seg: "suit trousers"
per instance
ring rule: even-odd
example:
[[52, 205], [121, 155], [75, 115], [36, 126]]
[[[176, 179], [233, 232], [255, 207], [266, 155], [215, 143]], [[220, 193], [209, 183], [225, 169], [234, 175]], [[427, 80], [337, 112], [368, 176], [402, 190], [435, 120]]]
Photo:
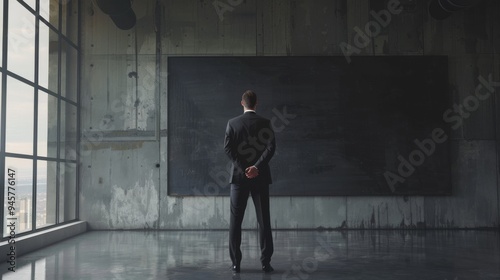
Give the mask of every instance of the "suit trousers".
[[272, 255], [274, 251], [271, 228], [269, 202], [269, 184], [231, 184], [230, 199], [230, 228], [229, 247], [230, 255], [233, 265], [239, 265], [241, 261], [242, 255], [240, 248], [241, 242], [241, 227], [249, 195], [251, 194], [255, 209], [259, 227], [259, 239], [261, 252], [261, 256], [260, 260], [263, 265], [270, 263]]

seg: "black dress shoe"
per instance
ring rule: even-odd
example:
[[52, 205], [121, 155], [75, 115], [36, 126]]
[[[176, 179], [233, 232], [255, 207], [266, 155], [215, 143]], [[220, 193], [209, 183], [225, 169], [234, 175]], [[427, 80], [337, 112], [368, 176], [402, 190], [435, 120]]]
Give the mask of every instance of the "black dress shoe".
[[240, 266], [238, 265], [234, 265], [231, 267], [231, 271], [234, 273], [240, 273]]
[[269, 264], [264, 264], [262, 268], [262, 270], [266, 273], [270, 273], [274, 271], [273, 267]]

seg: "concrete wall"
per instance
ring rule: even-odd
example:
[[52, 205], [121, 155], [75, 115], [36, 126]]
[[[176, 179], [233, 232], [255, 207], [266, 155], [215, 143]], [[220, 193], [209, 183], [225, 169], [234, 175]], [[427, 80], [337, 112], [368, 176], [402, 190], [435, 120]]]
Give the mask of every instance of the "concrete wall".
[[[90, 229], [227, 229], [229, 220], [229, 201], [227, 197], [167, 197], [167, 101], [166, 66], [170, 55], [343, 55], [340, 44], [344, 42], [355, 46], [356, 27], [362, 29], [374, 18], [370, 11], [377, 12], [387, 7], [387, 1], [343, 0], [325, 0], [165, 1], [132, 1], [139, 21], [134, 29], [127, 31], [118, 30], [109, 18], [89, 1], [84, 1], [82, 29], [83, 36], [82, 85], [82, 138], [80, 193], [80, 219], [87, 221]], [[451, 134], [453, 196], [443, 197], [272, 197], [271, 202], [273, 227], [284, 229], [307, 228], [338, 228], [344, 223], [350, 228], [372, 228], [431, 227], [442, 228], [499, 227], [499, 175], [498, 160], [500, 144], [498, 125], [500, 100], [493, 94], [480, 103], [477, 109]], [[403, 11], [392, 15], [390, 21], [367, 45], [359, 47], [359, 53], [366, 55], [449, 55], [449, 78], [454, 103], [462, 103], [465, 98], [474, 93], [480, 75], [500, 81], [500, 59], [498, 54], [500, 43], [500, 1], [486, 0], [473, 10], [457, 12], [445, 21], [436, 21], [427, 14], [427, 1], [401, 0]], [[250, 202], [244, 224], [244, 228], [256, 228], [256, 219]], [[219, 18], [213, 3], [236, 3]]]

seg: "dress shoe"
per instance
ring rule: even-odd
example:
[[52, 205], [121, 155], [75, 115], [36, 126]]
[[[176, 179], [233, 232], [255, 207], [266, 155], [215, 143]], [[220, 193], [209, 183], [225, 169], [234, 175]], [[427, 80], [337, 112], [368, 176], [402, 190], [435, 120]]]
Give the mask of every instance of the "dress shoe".
[[234, 273], [240, 273], [240, 266], [238, 265], [234, 265], [232, 266], [231, 267], [231, 271]]
[[266, 273], [270, 273], [274, 271], [273, 267], [269, 264], [264, 264], [262, 268], [262, 270]]

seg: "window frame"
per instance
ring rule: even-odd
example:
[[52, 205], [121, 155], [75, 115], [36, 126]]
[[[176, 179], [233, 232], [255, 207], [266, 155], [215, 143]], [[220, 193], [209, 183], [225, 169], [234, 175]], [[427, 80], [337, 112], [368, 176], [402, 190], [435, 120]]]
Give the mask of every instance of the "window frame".
[[[40, 0], [36, 0], [36, 10], [22, 0], [3, 0], [3, 32], [0, 41], [0, 48], [2, 48], [0, 70], [1, 85], [0, 90], [1, 105], [0, 124], [0, 181], [4, 184], [6, 177], [5, 157], [19, 158], [32, 160], [33, 168], [32, 181], [31, 230], [16, 234], [17, 237], [56, 227], [79, 220], [79, 175], [80, 135], [80, 91], [81, 59], [81, 11], [82, 3], [78, 0], [65, 1], [65, 5], [76, 5], [78, 10], [76, 32], [77, 41], [76, 45], [69, 37], [71, 32], [62, 30], [63, 24], [63, 1], [58, 1], [58, 21], [56, 27], [40, 15]], [[6, 152], [6, 115], [7, 83], [9, 77], [34, 87], [33, 138], [33, 155], [29, 155]], [[8, 61], [8, 36], [9, 4], [16, 1], [35, 16], [35, 37], [34, 48], [35, 54], [34, 77], [33, 82], [10, 71], [7, 67]], [[37, 166], [39, 161], [56, 162], [56, 183], [54, 197], [56, 203], [55, 224], [37, 227], [37, 177], [38, 173]], [[57, 98], [57, 142], [56, 157], [38, 155], [38, 121], [39, 95], [40, 91]], [[41, 21], [58, 34], [57, 93], [39, 85], [40, 37], [39, 30]], [[75, 176], [76, 183], [74, 212], [76, 217], [65, 222], [60, 220], [60, 207], [60, 177], [61, 165], [76, 165]], [[76, 107], [76, 159], [61, 158], [61, 105], [63, 101]], [[63, 43], [73, 47], [77, 52], [76, 81], [76, 100], [72, 100], [61, 94], [62, 76], [62, 66], [61, 56]], [[6, 212], [0, 220], [1, 236], [0, 241], [8, 240], [8, 236], [4, 237], [5, 226], [4, 221]], [[3, 189], [0, 193], [0, 202], [2, 202], [2, 213], [4, 212], [5, 192]], [[73, 9], [69, 6], [66, 10], [69, 14]], [[16, 198], [16, 207], [18, 205]]]

